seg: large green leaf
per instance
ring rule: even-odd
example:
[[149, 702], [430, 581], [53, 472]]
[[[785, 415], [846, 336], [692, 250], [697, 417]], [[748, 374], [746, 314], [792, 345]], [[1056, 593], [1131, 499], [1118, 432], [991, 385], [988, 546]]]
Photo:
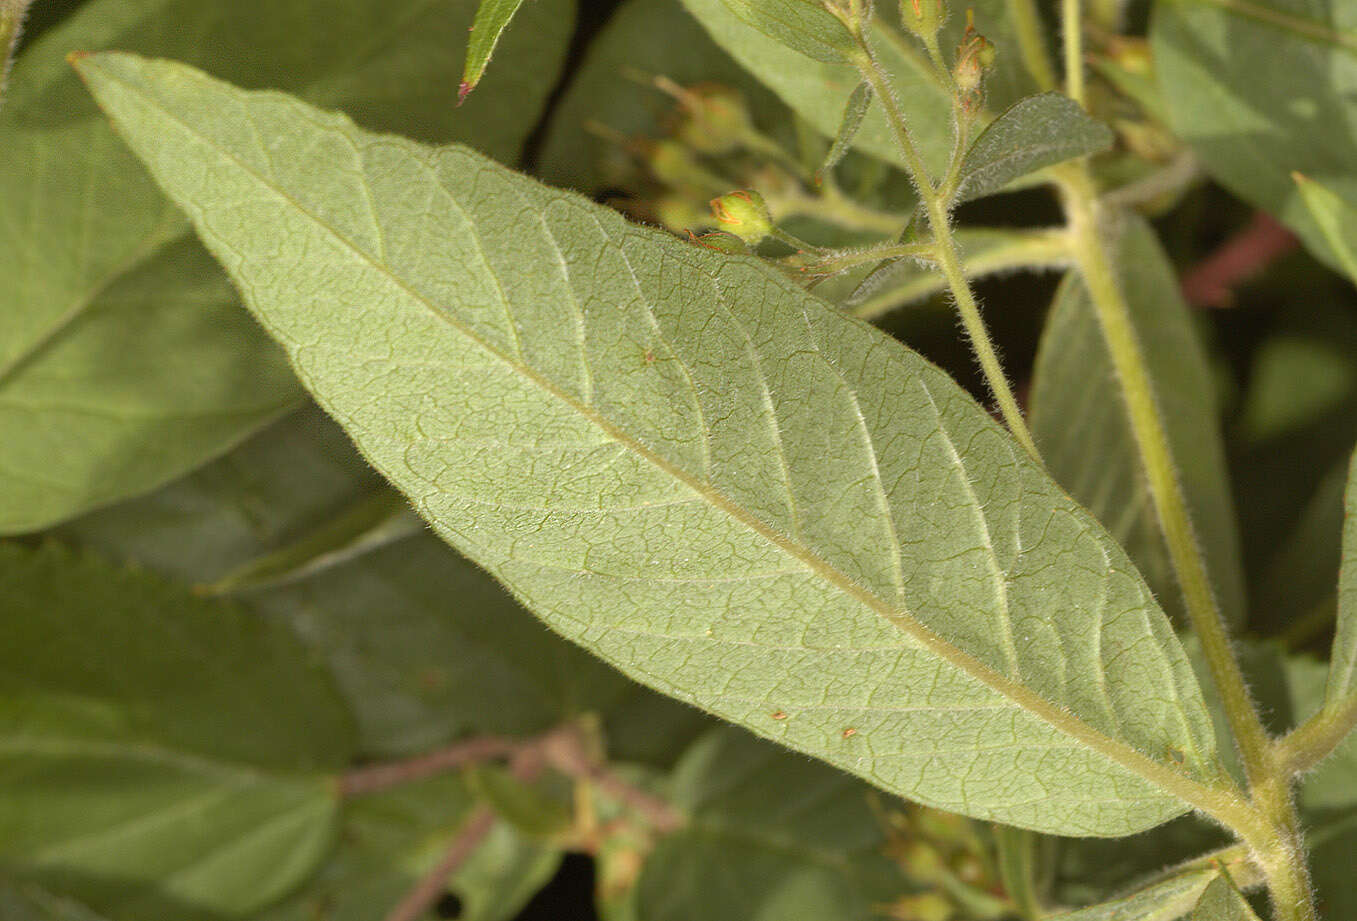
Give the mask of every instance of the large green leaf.
[[1350, 201], [1357, 200], [1357, 114], [1353, 99], [1357, 84], [1357, 6], [1308, 0], [1159, 0], [1151, 32], [1155, 65], [1174, 131], [1192, 146], [1211, 175], [1244, 199], [1279, 217], [1302, 237], [1311, 251], [1338, 266], [1337, 260], [1291, 177], [1296, 170]]
[[1326, 692], [1326, 706], [1333, 708], [1343, 705], [1349, 697], [1357, 693], [1357, 451], [1350, 462], [1345, 499], [1345, 516], [1342, 540], [1342, 555], [1337, 598], [1337, 625]]
[[[339, 847], [306, 887], [284, 903], [258, 916], [254, 921], [372, 921], [384, 917], [436, 863], [476, 805], [462, 778], [454, 773], [404, 785], [388, 791], [360, 797], [346, 805]], [[508, 921], [556, 870], [561, 854], [550, 846], [527, 840], [501, 821], [448, 880], [448, 891], [457, 896], [461, 908], [457, 921]], [[439, 917], [431, 911], [422, 918]]]
[[[718, 44], [822, 134], [832, 138], [838, 130], [848, 98], [862, 80], [854, 66], [833, 61], [829, 54], [808, 57], [806, 48], [793, 47], [754, 24], [762, 7], [792, 3], [798, 0], [682, 0]], [[950, 101], [917, 41], [880, 22], [873, 28], [876, 50], [903, 103], [916, 145], [932, 168], [941, 173], [953, 147], [953, 119]], [[988, 105], [999, 110], [1038, 89], [1022, 66], [1007, 0], [981, 0], [973, 4], [978, 28], [999, 46], [996, 69], [986, 82]], [[898, 147], [880, 107], [872, 108], [854, 139], [857, 149], [902, 166]], [[944, 47], [955, 47], [963, 30], [964, 16], [953, 15], [939, 39]]]
[[242, 321], [231, 286], [189, 233], [187, 224], [110, 130], [63, 60], [67, 52], [112, 46], [193, 60], [252, 85], [280, 85], [345, 109], [371, 128], [467, 142], [498, 157], [513, 159], [552, 86], [548, 75], [563, 58], [574, 0], [542, 0], [526, 13], [522, 38], [508, 37], [502, 51], [507, 66], [463, 109], [453, 108], [457, 49], [463, 47], [472, 10], [463, 2], [332, 0], [94, 0], [37, 41], [18, 61], [0, 124], [0, 362], [0, 533], [34, 530], [116, 499], [148, 490], [200, 464], [301, 400], [302, 394], [282, 355], [254, 323]]
[[[357, 720], [361, 750], [379, 756], [410, 755], [476, 732], [524, 737], [589, 712], [600, 716], [610, 757], [667, 765], [709, 721], [697, 711], [643, 689], [592, 657], [545, 631], [491, 579], [430, 535], [409, 533], [393, 541], [367, 543], [366, 552], [334, 555], [320, 567], [307, 562], [269, 584], [240, 587], [242, 602], [292, 625], [308, 646], [328, 662]], [[219, 584], [223, 576], [307, 543], [387, 491], [334, 423], [312, 408], [273, 425], [226, 456], [148, 496], [96, 512], [63, 528], [63, 536], [189, 582]]]
[[324, 671], [314, 666], [287, 629], [234, 608], [202, 600], [145, 574], [123, 570], [49, 545], [34, 552], [0, 544], [0, 770], [9, 792], [0, 804], [0, 865], [72, 893], [116, 918], [246, 914], [279, 897], [307, 876], [329, 848], [338, 804], [330, 773], [349, 761], [352, 742], [349, 718]]
[[[1077, 274], [1069, 275], [1058, 292], [1039, 347], [1032, 387], [1032, 427], [1050, 471], [1075, 497], [1093, 511], [1130, 554], [1165, 607], [1172, 612], [1182, 612], [1181, 596], [1154, 508], [1127, 411], [1091, 299]], [[1231, 621], [1241, 623], [1245, 606], [1238, 534], [1210, 370], [1170, 266], [1151, 229], [1142, 220], [1130, 217], [1116, 248], [1117, 266], [1135, 330], [1156, 387], [1156, 396], [1217, 599]]]
[[963, 813], [1072, 834], [1122, 834], [1159, 823], [1188, 807], [1164, 785], [1196, 798], [1215, 777], [1214, 736], [1184, 653], [1141, 578], [1109, 537], [951, 380], [894, 340], [816, 300], [764, 263], [697, 250], [569, 194], [544, 188], [460, 147], [436, 150], [378, 135], [278, 94], [246, 94], [181, 65], [104, 53], [78, 63], [106, 111], [227, 264], [266, 326], [287, 346], [299, 373], [379, 470], [401, 488], [444, 537], [503, 580], [539, 617], [642, 681], [908, 796]]
[[898, 868], [884, 856], [884, 826], [868, 805], [869, 787], [841, 773], [779, 750], [732, 728], [721, 728], [701, 738], [676, 767], [669, 796], [690, 818], [683, 830], [665, 837], [648, 856], [634, 894], [636, 917], [650, 921], [680, 921], [697, 917], [720, 921], [788, 921], [795, 918], [823, 921], [866, 921], [880, 917], [877, 907], [903, 892], [907, 885]]

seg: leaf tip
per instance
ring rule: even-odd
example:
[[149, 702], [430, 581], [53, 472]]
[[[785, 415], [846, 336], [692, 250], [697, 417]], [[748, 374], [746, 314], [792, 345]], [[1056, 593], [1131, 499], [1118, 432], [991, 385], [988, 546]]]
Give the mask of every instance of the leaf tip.
[[475, 83], [466, 80], [462, 80], [459, 85], [458, 91], [457, 106], [462, 105], [466, 98], [475, 87]]

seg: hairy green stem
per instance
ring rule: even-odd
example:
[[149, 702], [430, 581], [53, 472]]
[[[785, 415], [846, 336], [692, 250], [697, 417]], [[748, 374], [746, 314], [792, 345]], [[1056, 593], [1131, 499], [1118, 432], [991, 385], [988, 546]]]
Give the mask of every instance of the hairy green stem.
[[1254, 850], [1274, 898], [1279, 918], [1285, 921], [1310, 921], [1314, 916], [1287, 778], [1281, 770], [1232, 650], [1191, 523], [1189, 512], [1144, 358], [1103, 234], [1102, 208], [1087, 170], [1081, 162], [1061, 169], [1058, 174], [1073, 243], [1074, 253], [1101, 327], [1122, 392], [1133, 433], [1147, 477], [1151, 497], [1185, 601], [1190, 622], [1199, 639], [1245, 769], [1256, 810], [1268, 829], [1261, 833], [1234, 827]]
[[1325, 708], [1276, 743], [1276, 759], [1281, 768], [1291, 776], [1301, 774], [1311, 769], [1330, 754], [1357, 726], [1357, 693], [1344, 699], [1339, 705]]
[[1040, 15], [1033, 0], [1008, 0], [1007, 7], [1015, 30], [1018, 47], [1024, 66], [1039, 88], [1042, 92], [1054, 90], [1057, 84], [1056, 78], [1051, 62]]
[[[1069, 267], [1072, 261], [1067, 233], [1061, 228], [1014, 232], [1008, 242], [964, 253], [963, 270], [969, 279], [992, 274], [1024, 269], [1038, 270]], [[871, 295], [851, 308], [851, 312], [859, 318], [871, 320], [899, 307], [944, 289], [947, 282], [935, 272], [917, 274], [898, 284]]]
[[1083, 66], [1081, 0], [1061, 0], [1062, 18], [1062, 33], [1067, 95], [1081, 106], [1085, 105], [1084, 70]]
[[[857, 64], [864, 78], [869, 81], [886, 114], [904, 161], [926, 207], [934, 238], [935, 258], [954, 296], [964, 327], [994, 398], [1011, 433], [1031, 456], [1040, 463], [1040, 455], [1023, 418], [1021, 410], [1005, 375], [962, 265], [950, 227], [950, 196], [932, 182], [926, 166], [916, 148], [890, 83], [860, 29], [857, 34], [862, 48]], [[953, 158], [954, 165], [962, 153], [956, 153]]]
[[21, 34], [26, 13], [33, 0], [0, 0], [0, 105], [2, 105], [9, 71]]

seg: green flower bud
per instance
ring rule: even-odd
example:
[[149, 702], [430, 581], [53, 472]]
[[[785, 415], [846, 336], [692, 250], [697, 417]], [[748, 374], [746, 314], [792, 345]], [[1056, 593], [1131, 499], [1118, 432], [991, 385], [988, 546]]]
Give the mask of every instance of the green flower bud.
[[929, 40], [934, 38], [946, 20], [947, 13], [943, 0], [900, 0], [900, 12], [903, 25], [922, 39]]
[[773, 232], [773, 222], [765, 201], [759, 193], [752, 191], [735, 191], [711, 200], [712, 213], [721, 228], [735, 235], [750, 245], [756, 244]]
[[984, 77], [994, 68], [997, 53], [994, 44], [976, 31], [974, 24], [973, 10], [967, 9], [967, 26], [957, 50], [957, 58], [953, 73], [963, 108], [969, 113], [979, 108]]
[[754, 130], [749, 115], [739, 92], [730, 88], [713, 84], [704, 84], [688, 88], [680, 99], [685, 112], [676, 134], [677, 139], [699, 153], [715, 156], [731, 153], [743, 146]]
[[952, 903], [943, 894], [936, 892], [930, 892], [917, 895], [903, 897], [890, 904], [888, 912], [889, 917], [903, 921], [947, 921], [953, 916], [954, 910]]

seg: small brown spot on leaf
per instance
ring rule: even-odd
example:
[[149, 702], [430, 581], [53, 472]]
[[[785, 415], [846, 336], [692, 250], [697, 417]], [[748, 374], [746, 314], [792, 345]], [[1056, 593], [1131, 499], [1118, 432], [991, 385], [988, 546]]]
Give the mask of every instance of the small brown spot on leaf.
[[842, 737], [846, 739], [851, 737], [857, 734], [857, 730], [852, 727], [847, 727], [842, 732]]
[[785, 720], [788, 715], [785, 711], [781, 710], [777, 710], [771, 714], [771, 718], [775, 720]]

